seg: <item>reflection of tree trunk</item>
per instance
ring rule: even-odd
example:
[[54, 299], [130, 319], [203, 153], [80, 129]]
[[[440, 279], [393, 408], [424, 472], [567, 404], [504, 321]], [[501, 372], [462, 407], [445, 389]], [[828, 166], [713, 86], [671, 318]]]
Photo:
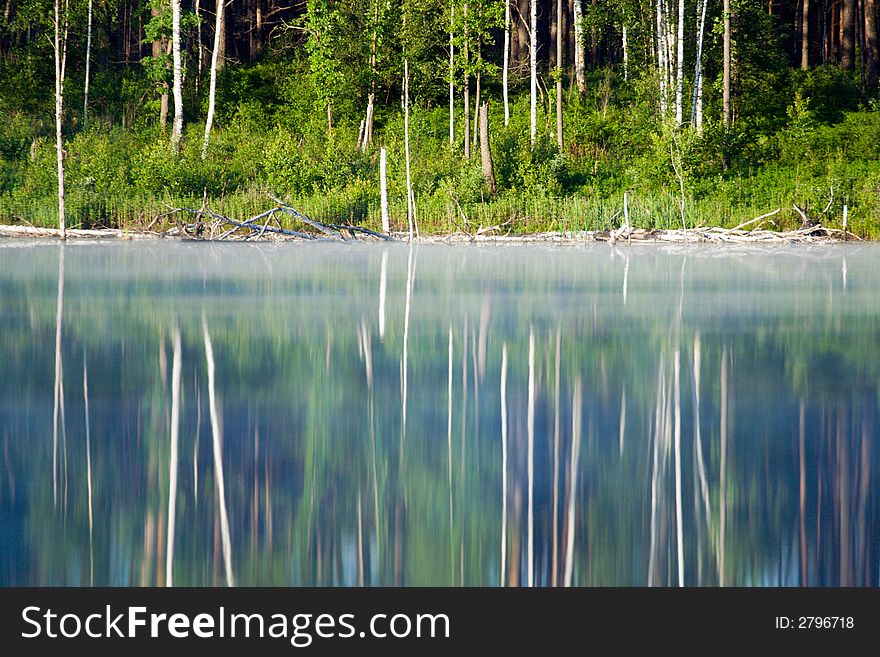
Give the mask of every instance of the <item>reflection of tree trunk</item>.
[[61, 431], [64, 431], [63, 421], [64, 417], [63, 383], [62, 344], [62, 330], [64, 291], [64, 261], [65, 251], [62, 243], [59, 249], [56, 312], [55, 363], [54, 397], [53, 412], [53, 506], [57, 509], [58, 493], [58, 470], [59, 420], [61, 425]]
[[553, 455], [552, 504], [552, 542], [551, 565], [551, 586], [558, 586], [558, 560], [559, 548], [558, 544], [559, 470], [560, 409], [560, 373], [561, 357], [560, 353], [561, 339], [561, 329], [558, 323], [556, 337], [556, 347], [554, 367], [554, 422]]
[[839, 547], [840, 573], [839, 586], [853, 586], [853, 581], [850, 526], [850, 489], [849, 442], [847, 438], [847, 429], [844, 418], [845, 412], [843, 408], [838, 408], [836, 431], [837, 470], [836, 473], [839, 510]]
[[502, 349], [501, 381], [500, 386], [501, 410], [502, 454], [502, 500], [501, 552], [500, 585], [504, 587], [506, 574], [507, 540], [507, 472], [508, 468], [507, 431], [507, 411], [506, 396], [507, 374], [507, 346], [504, 342]]
[[220, 519], [220, 527], [225, 575], [228, 586], [235, 586], [235, 580], [232, 569], [231, 540], [225, 497], [225, 486], [223, 470], [222, 449], [222, 430], [220, 424], [215, 387], [215, 366], [213, 350], [206, 319], [203, 314], [203, 329], [208, 375], [209, 401], [212, 430], [212, 437], [216, 490], [219, 507]]
[[454, 586], [454, 538], [453, 515], [452, 446], [452, 417], [453, 395], [453, 335], [452, 326], [450, 323], [448, 337], [448, 371], [447, 394], [447, 456], [448, 490], [449, 523], [450, 541], [450, 586]]
[[528, 494], [527, 525], [527, 586], [534, 587], [534, 575], [534, 430], [535, 408], [535, 342], [534, 329], [531, 327], [529, 341], [529, 364], [527, 426], [528, 438], [527, 459]]
[[86, 358], [84, 354], [83, 363], [83, 387], [86, 445], [87, 475], [88, 512], [89, 524], [89, 558], [90, 586], [94, 586], [94, 557], [93, 534], [93, 498], [91, 457], [90, 440], [90, 419], [88, 395], [88, 380]]
[[380, 270], [379, 308], [378, 328], [380, 340], [385, 338], [385, 330], [386, 314], [385, 312], [386, 300], [387, 274], [388, 250], [383, 251]]
[[681, 465], [681, 406], [680, 383], [680, 349], [676, 348], [674, 356], [674, 401], [675, 405], [674, 414], [674, 448], [675, 470], [676, 527], [678, 583], [679, 587], [684, 587], [683, 529]]
[[409, 325], [414, 274], [413, 249], [410, 245], [408, 259], [404, 327], [402, 362], [402, 387], [401, 391], [402, 399], [402, 431], [401, 442], [405, 439], [407, 419], [408, 399], [408, 347]]
[[578, 460], [580, 449], [582, 421], [581, 417], [582, 395], [582, 381], [579, 375], [574, 387], [572, 399], [572, 441], [569, 470], [569, 481], [566, 556], [565, 560], [564, 587], [571, 587], [573, 579], [574, 542], [576, 529], [575, 524], [578, 471]]
[[181, 337], [179, 331], [176, 327], [173, 338], [172, 391], [171, 422], [170, 433], [168, 524], [166, 553], [165, 582], [166, 587], [173, 587], [173, 565], [176, 513], [177, 482], [178, 474], [178, 450], [180, 407], [181, 361]]
[[801, 580], [800, 585], [803, 587], [807, 586], [807, 549], [805, 515], [806, 489], [805, 439], [805, 406], [803, 398], [800, 403], [799, 420], [799, 529], [800, 557], [800, 570]]
[[720, 494], [719, 526], [720, 530], [718, 557], [718, 572], [719, 586], [723, 588], [726, 584], [725, 573], [725, 542], [727, 503], [727, 456], [728, 422], [728, 353], [726, 347], [722, 354], [721, 366], [720, 401]]

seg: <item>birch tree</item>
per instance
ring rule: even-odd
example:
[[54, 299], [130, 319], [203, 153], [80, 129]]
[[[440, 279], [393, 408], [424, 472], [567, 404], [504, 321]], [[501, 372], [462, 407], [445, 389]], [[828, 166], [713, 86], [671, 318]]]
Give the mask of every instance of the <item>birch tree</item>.
[[725, 129], [729, 128], [731, 120], [731, 35], [730, 0], [723, 0], [723, 62], [722, 85], [722, 117], [723, 125]]
[[87, 8], [87, 34], [85, 60], [84, 102], [83, 105], [83, 127], [87, 129], [88, 121], [88, 111], [89, 95], [90, 73], [91, 47], [92, 27], [93, 5], [93, 0], [89, 0]]
[[685, 0], [679, 0], [678, 7], [677, 59], [675, 113], [676, 124], [680, 126], [683, 120], [683, 113], [682, 109], [683, 97], [684, 71], [684, 41], [685, 39], [684, 30]]
[[585, 93], [586, 89], [585, 72], [585, 56], [583, 26], [583, 17], [582, 0], [573, 0], [574, 43], [575, 69], [576, 84], [580, 93]]
[[505, 7], [504, 26], [503, 68], [502, 77], [502, 86], [504, 113], [504, 125], [508, 127], [510, 118], [509, 103], [508, 76], [509, 76], [510, 42], [510, 23], [511, 19], [510, 8], [510, 4], [511, 0], [504, 0]]
[[175, 152], [179, 151], [182, 134], [183, 118], [182, 79], [181, 46], [180, 24], [181, 20], [181, 0], [171, 0], [172, 16], [172, 45], [173, 67], [173, 94], [175, 111], [171, 139], [171, 145]]
[[537, 0], [531, 0], [530, 5], [530, 26], [529, 41], [530, 45], [529, 49], [530, 57], [530, 142], [533, 146], [536, 140], [537, 128]]
[[208, 110], [201, 156], [202, 161], [206, 158], [208, 150], [210, 137], [215, 109], [216, 84], [218, 68], [218, 62], [221, 45], [222, 34], [224, 27], [223, 19], [224, 9], [224, 0], [217, 0], [214, 41], [211, 63]]
[[60, 3], [61, 0], [54, 0], [54, 38], [53, 42], [55, 75], [55, 127], [58, 189], [58, 208], [60, 236], [62, 240], [66, 239], [66, 221], [64, 175], [64, 153], [62, 137], [63, 105], [64, 81], [66, 70], [67, 39], [68, 33], [68, 0], [64, 0], [63, 7]]

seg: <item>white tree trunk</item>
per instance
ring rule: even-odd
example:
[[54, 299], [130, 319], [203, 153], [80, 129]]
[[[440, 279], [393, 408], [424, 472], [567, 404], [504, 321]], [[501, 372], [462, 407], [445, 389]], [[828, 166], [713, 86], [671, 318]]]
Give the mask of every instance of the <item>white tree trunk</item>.
[[55, 123], [56, 145], [58, 190], [58, 207], [60, 236], [62, 240], [66, 239], [66, 224], [64, 178], [64, 154], [62, 136], [63, 98], [63, 83], [65, 72], [67, 26], [66, 25], [67, 17], [64, 11], [64, 17], [65, 25], [63, 38], [61, 32], [62, 10], [59, 3], [60, 0], [55, 0], [54, 7], [54, 42], [53, 40], [55, 71]]
[[89, 0], [87, 11], [87, 34], [85, 60], [84, 102], [83, 107], [83, 127], [86, 128], [88, 124], [88, 107], [89, 95], [90, 73], [91, 40], [92, 32], [93, 0]]
[[557, 40], [556, 45], [556, 62], [557, 70], [556, 93], [557, 133], [557, 145], [559, 150], [562, 151], [564, 146], [563, 133], [563, 85], [562, 81], [563, 61], [563, 32], [562, 28], [563, 12], [563, 0], [557, 0], [556, 36]]
[[536, 140], [537, 124], [537, 38], [537, 0], [531, 0], [530, 5], [530, 32], [529, 36], [530, 40], [530, 142], [533, 146]]
[[697, 41], [697, 47], [691, 117], [691, 122], [696, 128], [698, 133], [702, 135], [702, 91], [703, 87], [702, 70], [702, 58], [705, 29], [705, 20], [708, 1], [703, 0], [698, 10]]
[[730, 98], [731, 94], [731, 32], [730, 9], [730, 0], [724, 0], [723, 7], [723, 78], [722, 119], [724, 128], [728, 128], [730, 124], [731, 114]]
[[[387, 150], [383, 147], [380, 152], [380, 197], [381, 209], [382, 229], [385, 234], [390, 233], [390, 225], [388, 209], [387, 184]], [[384, 330], [381, 330], [379, 335], [384, 337]]]
[[180, 23], [181, 13], [181, 0], [171, 0], [172, 12], [172, 46], [173, 68], [173, 95], [175, 111], [171, 139], [171, 145], [175, 152], [179, 151], [182, 134], [183, 118], [182, 79], [181, 48]]
[[217, 0], [214, 42], [211, 65], [211, 75], [209, 91], [209, 102], [201, 157], [204, 161], [207, 155], [215, 108], [215, 98], [218, 63], [223, 28], [224, 0]]
[[583, 27], [583, 14], [581, 0], [574, 0], [573, 5], [573, 11], [575, 38], [575, 60], [576, 82], [578, 89], [581, 93], [585, 93], [586, 89], [585, 74], [585, 57]]
[[405, 150], [406, 183], [407, 189], [407, 214], [409, 234], [409, 240], [412, 241], [414, 234], [414, 216], [415, 212], [411, 178], [410, 152], [409, 135], [409, 78], [408, 59], [404, 60], [404, 108]]
[[628, 39], [627, 28], [625, 24], [622, 27], [622, 40], [623, 54], [624, 76], [625, 81], [628, 81], [628, 63], [629, 59], [628, 50]]
[[455, 100], [454, 89], [454, 39], [453, 35], [455, 7], [454, 0], [450, 6], [449, 50], [449, 139], [450, 151], [454, 146], [455, 134], [454, 111], [454, 104]]
[[667, 112], [667, 83], [666, 73], [667, 69], [666, 58], [666, 47], [665, 22], [663, 19], [663, 0], [657, 0], [656, 5], [656, 28], [657, 50], [657, 58], [659, 83], [661, 119], [665, 119]]
[[684, 72], [684, 24], [685, 4], [685, 0], [679, 0], [678, 9], [677, 57], [676, 84], [676, 105], [675, 110], [676, 124], [680, 126], [683, 120], [683, 94]]
[[510, 2], [513, 0], [505, 0], [504, 46], [503, 55], [502, 87], [504, 111], [504, 123], [505, 127], [509, 125], [509, 116], [510, 118], [508, 87], [509, 65], [510, 39]]

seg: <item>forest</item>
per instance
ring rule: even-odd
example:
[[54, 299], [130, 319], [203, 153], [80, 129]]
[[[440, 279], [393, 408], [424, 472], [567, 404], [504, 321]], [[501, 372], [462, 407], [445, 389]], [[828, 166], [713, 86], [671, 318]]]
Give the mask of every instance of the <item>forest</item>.
[[[880, 51], [877, 0], [290, 0], [4, 0], [0, 47], [0, 224], [139, 229], [175, 222], [174, 208], [206, 207], [236, 217], [264, 212], [274, 194], [316, 220], [380, 228], [385, 205], [392, 229], [439, 233], [576, 231], [614, 228], [625, 220], [641, 227], [735, 226], [766, 214], [779, 230], [811, 223], [839, 227], [848, 216], [849, 230], [863, 237], [880, 236]], [[381, 200], [380, 170], [387, 170], [387, 207]]]

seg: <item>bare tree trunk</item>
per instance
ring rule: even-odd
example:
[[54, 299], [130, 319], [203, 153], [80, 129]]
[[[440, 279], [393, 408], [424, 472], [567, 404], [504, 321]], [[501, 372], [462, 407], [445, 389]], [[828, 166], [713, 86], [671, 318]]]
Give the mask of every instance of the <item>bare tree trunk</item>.
[[465, 23], [464, 32], [463, 59], [464, 58], [463, 98], [464, 112], [463, 116], [464, 124], [464, 154], [466, 159], [470, 159], [470, 95], [468, 67], [470, 62], [469, 57], [469, 38], [467, 25], [468, 5], [465, 1], [463, 8], [463, 14]]
[[[66, 63], [67, 31], [67, 0], [62, 11], [59, 0], [55, 0], [54, 7], [54, 42], [53, 40], [55, 71], [55, 123], [56, 145], [58, 190], [58, 204], [60, 236], [63, 241], [66, 237], [65, 191], [64, 186], [64, 153], [62, 137], [63, 103], [63, 91]], [[62, 19], [64, 24], [62, 33]]]
[[518, 51], [516, 61], [520, 74], [523, 67], [526, 63], [526, 46], [530, 41], [528, 25], [526, 21], [526, 16], [529, 10], [529, 4], [530, 0], [511, 0], [517, 2], [517, 35]]
[[[87, 129], [88, 123], [88, 108], [89, 96], [90, 74], [91, 44], [92, 30], [93, 4], [93, 0], [89, 0], [87, 11], [87, 38], [86, 43], [85, 66], [84, 96], [83, 111], [83, 127]], [[9, 5], [7, 1], [7, 13]]]
[[[481, 102], [481, 72], [478, 71], [476, 77], [476, 90], [474, 108], [474, 127], [472, 139], [472, 145], [475, 149], [478, 142], [479, 132], [477, 124], [479, 119], [479, 114]], [[478, 51], [478, 58], [479, 56], [479, 49]]]
[[406, 175], [407, 197], [407, 213], [409, 233], [409, 240], [412, 241], [414, 232], [415, 212], [413, 191], [412, 190], [410, 156], [409, 133], [409, 78], [408, 59], [404, 60], [404, 112], [405, 144], [405, 159]]
[[851, 71], [855, 65], [855, 41], [854, 37], [855, 21], [855, 0], [843, 0], [841, 6], [841, 12], [840, 16], [841, 26], [840, 32], [841, 36], [841, 52], [840, 61], [843, 68]]
[[[453, 32], [454, 26], [455, 5], [454, 0], [450, 4], [449, 50], [449, 142], [450, 150], [453, 150], [455, 137], [454, 108], [454, 36]], [[505, 69], [505, 94], [506, 92], [506, 67]], [[506, 51], [505, 53], [505, 63], [506, 61]]]
[[697, 43], [697, 50], [691, 116], [691, 124], [695, 126], [698, 134], [702, 134], [702, 93], [703, 89], [702, 68], [702, 59], [705, 30], [705, 23], [708, 0], [702, 0], [701, 6], [698, 10]]
[[488, 111], [488, 102], [481, 104], [480, 111], [480, 135], [482, 172], [487, 184], [488, 189], [490, 194], [494, 194], [496, 190], [496, 183], [494, 173], [494, 169], [490, 147], [489, 134]]
[[583, 94], [586, 92], [585, 70], [585, 58], [583, 28], [583, 14], [581, 0], [573, 0], [574, 39], [575, 67], [576, 82], [579, 92]]
[[510, 4], [512, 0], [504, 0], [505, 4], [504, 43], [503, 58], [502, 81], [502, 87], [504, 110], [504, 124], [506, 128], [509, 124], [509, 119], [510, 115], [509, 106], [508, 81], [509, 73], [510, 45]]
[[809, 66], [809, 16], [810, 0], [802, 0], [801, 29], [801, 63], [800, 65], [802, 70], [808, 70]]
[[685, 0], [679, 0], [678, 7], [677, 58], [675, 114], [676, 124], [680, 126], [683, 121], [683, 95], [684, 73], [684, 26]]
[[629, 62], [628, 39], [627, 27], [624, 23], [622, 26], [622, 43], [623, 55], [624, 77], [625, 82], [629, 80]]
[[663, 18], [663, 0], [657, 0], [656, 5], [656, 30], [657, 52], [657, 61], [659, 81], [660, 103], [660, 108], [661, 118], [665, 121], [667, 113], [667, 73], [666, 50], [665, 22]]
[[200, 88], [202, 69], [203, 71], [204, 50], [202, 42], [200, 4], [200, 0], [195, 0], [194, 7], [194, 11], [197, 21], [196, 29], [195, 29], [197, 45], [197, 65], [195, 85], [197, 95]]
[[201, 157], [203, 161], [207, 155], [215, 108], [216, 83], [219, 61], [221, 38], [224, 27], [223, 17], [224, 9], [224, 0], [217, 0], [216, 7], [216, 18], [215, 25], [214, 46], [212, 56], [210, 85], [209, 90], [209, 102]]
[[563, 64], [564, 60], [563, 55], [563, 33], [561, 21], [563, 13], [563, 0], [557, 0], [556, 7], [556, 77], [556, 103], [557, 125], [557, 145], [559, 150], [562, 151], [564, 146], [563, 139], [563, 84], [562, 80]]
[[864, 0], [864, 27], [866, 47], [865, 55], [866, 69], [866, 81], [868, 89], [876, 89], [878, 82], [878, 78], [880, 78], [880, 41], [878, 41], [878, 19], [877, 4], [876, 0]]
[[264, 28], [263, 5], [263, 0], [255, 0], [254, 4], [255, 18], [252, 34], [253, 36], [251, 50], [251, 58], [252, 60], [259, 56], [262, 52], [264, 40]]
[[723, 78], [722, 113], [723, 127], [729, 128], [731, 121], [731, 37], [730, 0], [724, 0], [723, 5]]
[[[164, 131], [167, 125], [168, 107], [168, 87], [167, 83], [163, 81], [161, 85], [162, 91], [160, 102], [160, 114], [159, 121], [163, 131]], [[161, 59], [167, 52], [167, 45], [162, 37], [152, 41], [151, 48], [151, 56], [157, 60]], [[159, 15], [159, 9], [155, 6], [151, 8], [151, 18], [156, 19]]]
[[529, 50], [530, 56], [530, 143], [534, 146], [536, 139], [537, 125], [536, 121], [537, 107], [537, 0], [531, 0], [530, 5], [530, 46]]
[[174, 151], [179, 152], [182, 135], [183, 117], [182, 78], [181, 43], [180, 27], [181, 9], [181, 0], [171, 0], [172, 12], [172, 40], [173, 76], [174, 118], [171, 139], [171, 144]]

